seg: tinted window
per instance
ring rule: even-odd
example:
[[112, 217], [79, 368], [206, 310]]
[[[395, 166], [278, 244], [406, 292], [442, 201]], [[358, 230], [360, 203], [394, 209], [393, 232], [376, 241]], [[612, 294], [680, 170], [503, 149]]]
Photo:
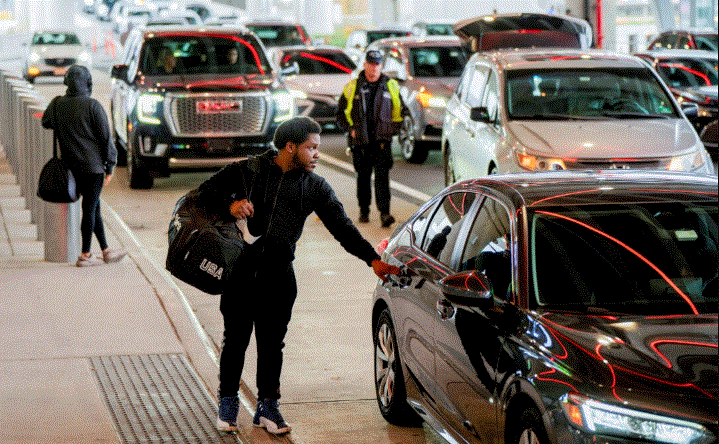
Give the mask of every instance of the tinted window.
[[406, 31], [367, 31], [366, 36], [367, 36], [367, 40], [366, 44], [368, 45], [373, 42], [384, 38], [397, 37], [401, 37], [410, 35], [410, 33]]
[[275, 46], [280, 46], [303, 45], [307, 39], [307, 35], [301, 26], [257, 25], [247, 25], [247, 28], [254, 32], [266, 46], [270, 47]]
[[692, 58], [679, 58], [675, 59], [662, 59], [657, 64], [657, 71], [669, 87], [698, 87], [712, 85], [717, 85], [717, 61], [715, 60]]
[[689, 203], [655, 203], [638, 205], [592, 206], [557, 208], [535, 212], [530, 218], [530, 261], [534, 299], [537, 305], [549, 309], [573, 309], [585, 311], [590, 307], [611, 312], [646, 314], [717, 313], [717, 208], [716, 203], [701, 205]]
[[169, 35], [147, 39], [140, 56], [140, 70], [148, 75], [192, 74], [213, 73], [246, 74], [263, 74], [270, 72], [264, 52], [259, 43], [251, 36], [230, 36], [226, 37], [199, 35], [195, 36], [179, 35]]
[[696, 49], [714, 51], [715, 53], [718, 49], [718, 34], [703, 34], [701, 35], [694, 35], [694, 42], [696, 46]]
[[487, 276], [492, 284], [492, 289], [495, 295], [504, 297], [507, 293], [511, 279], [511, 263], [509, 246], [510, 232], [510, 221], [508, 212], [500, 203], [493, 199], [487, 197], [478, 212], [467, 238], [460, 263], [459, 270], [480, 270]]
[[677, 116], [670, 98], [649, 68], [622, 68], [616, 69], [571, 70], [520, 70], [507, 72], [507, 106], [510, 117], [517, 119], [566, 118], [566, 116], [587, 117], [626, 118], [655, 118], [662, 115], [669, 116]]
[[492, 71], [490, 71], [485, 93], [482, 102], [483, 106], [487, 108], [488, 114], [490, 121], [497, 121], [499, 112], [498, 85], [497, 75]]
[[299, 74], [342, 74], [351, 73], [356, 66], [355, 64], [348, 56], [341, 52], [302, 51], [284, 52], [281, 61], [281, 67], [290, 66], [294, 63], [297, 63], [299, 70]]
[[452, 24], [429, 24], [425, 26], [425, 31], [427, 35], [445, 35], [450, 36], [454, 35], [453, 27]]
[[80, 42], [76, 34], [68, 33], [42, 33], [40, 34], [36, 34], [33, 36], [32, 43], [34, 45], [79, 45]]
[[435, 47], [409, 48], [411, 68], [414, 76], [421, 77], [457, 77], [461, 75], [462, 70], [468, 59], [468, 53], [463, 47], [459, 46], [454, 47], [450, 46], [439, 46]]
[[421, 248], [428, 254], [446, 265], [449, 265], [454, 247], [463, 221], [475, 197], [474, 193], [454, 193], [445, 197], [428, 224], [427, 231]]

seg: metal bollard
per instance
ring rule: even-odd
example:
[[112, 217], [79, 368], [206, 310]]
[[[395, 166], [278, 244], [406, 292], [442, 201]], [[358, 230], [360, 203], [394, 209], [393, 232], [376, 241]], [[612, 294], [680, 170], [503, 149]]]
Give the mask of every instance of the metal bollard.
[[80, 234], [81, 207], [79, 200], [78, 202], [61, 204], [44, 202], [44, 260], [51, 262], [73, 262], [80, 254], [81, 247]]

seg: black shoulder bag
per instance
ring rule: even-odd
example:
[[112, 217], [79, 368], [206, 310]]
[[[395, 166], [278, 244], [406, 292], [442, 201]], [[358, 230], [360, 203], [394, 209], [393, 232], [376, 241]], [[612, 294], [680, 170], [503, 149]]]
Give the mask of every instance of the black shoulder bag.
[[[168, 251], [166, 261], [166, 269], [175, 277], [206, 293], [217, 294], [223, 293], [234, 270], [247, 269], [247, 263], [252, 260], [251, 255], [245, 254], [250, 247], [244, 240], [235, 222], [226, 222], [219, 220], [216, 215], [208, 214], [199, 198], [199, 188], [192, 190], [178, 200], [173, 211], [168, 231]], [[251, 189], [248, 195], [245, 187], [247, 199], [250, 200], [259, 166], [259, 158], [249, 158], [249, 168], [254, 172]]]
[[53, 121], [55, 128], [53, 131], [53, 157], [49, 159], [42, 169], [39, 176], [37, 192], [37, 196], [47, 202], [62, 203], [67, 203], [76, 202], [80, 197], [76, 185], [74, 175], [59, 156], [58, 151], [58, 141], [57, 130], [58, 122], [56, 118], [56, 104], [53, 100]]

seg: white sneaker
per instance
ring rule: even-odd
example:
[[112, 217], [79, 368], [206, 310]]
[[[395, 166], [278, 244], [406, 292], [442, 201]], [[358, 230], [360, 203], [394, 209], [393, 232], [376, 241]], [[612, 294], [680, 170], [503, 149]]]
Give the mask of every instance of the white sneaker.
[[87, 257], [79, 256], [76, 263], [76, 267], [89, 267], [94, 266], [101, 265], [105, 263], [102, 259], [95, 255], [91, 254]]

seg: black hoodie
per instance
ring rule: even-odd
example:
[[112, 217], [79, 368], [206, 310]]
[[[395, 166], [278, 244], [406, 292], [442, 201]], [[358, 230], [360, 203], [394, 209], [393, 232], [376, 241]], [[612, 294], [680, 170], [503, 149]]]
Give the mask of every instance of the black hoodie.
[[92, 86], [92, 78], [88, 68], [81, 65], [72, 65], [68, 70], [63, 81], [67, 88], [66, 95], [55, 97], [48, 106], [42, 116], [42, 123], [45, 128], [55, 129], [58, 138], [60, 154], [68, 167], [76, 174], [80, 173], [111, 174], [117, 161], [117, 150], [111, 139], [111, 134], [105, 111], [99, 101], [90, 97]]
[[333, 236], [345, 250], [371, 265], [372, 260], [380, 258], [373, 247], [361, 234], [348, 217], [333, 190], [323, 177], [300, 168], [283, 173], [281, 168], [275, 164], [276, 150], [272, 149], [259, 156], [252, 171], [253, 162], [243, 161], [228, 165], [200, 186], [200, 198], [210, 212], [226, 220], [235, 220], [229, 211], [230, 203], [249, 197], [254, 206], [254, 216], [248, 219], [248, 229], [253, 236], [263, 235], [260, 242], [264, 244], [264, 254], [257, 261], [258, 266], [284, 267], [290, 264], [294, 258], [295, 246], [301, 235], [306, 218], [314, 211]]

